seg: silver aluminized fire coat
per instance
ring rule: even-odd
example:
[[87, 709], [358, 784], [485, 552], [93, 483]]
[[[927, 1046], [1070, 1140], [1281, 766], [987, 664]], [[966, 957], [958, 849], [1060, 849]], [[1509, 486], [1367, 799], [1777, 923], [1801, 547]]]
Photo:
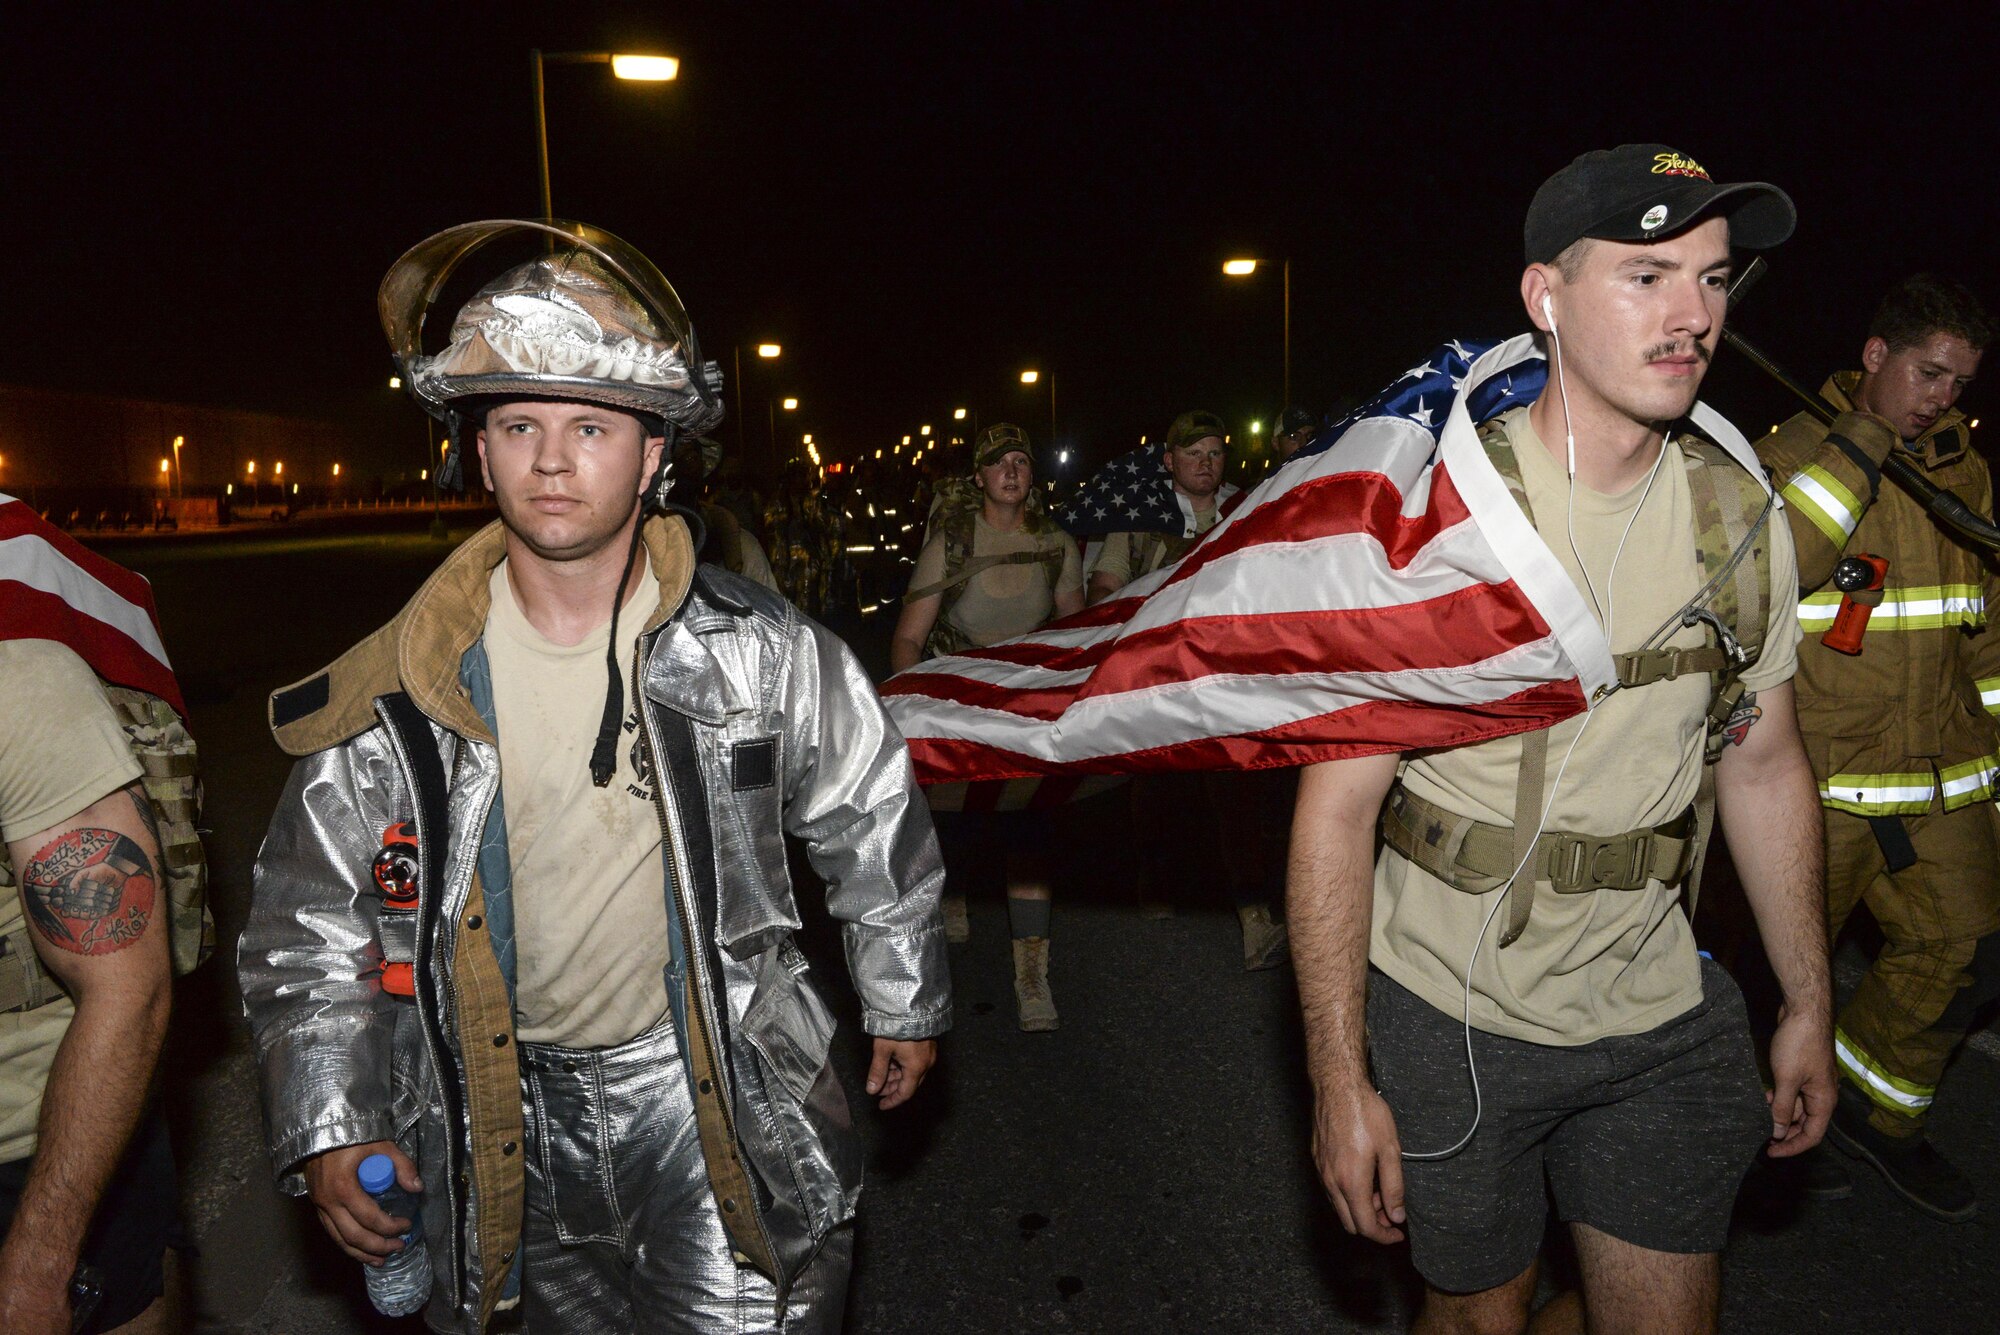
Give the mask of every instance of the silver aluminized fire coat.
[[[792, 937], [802, 923], [786, 867], [784, 834], [800, 837], [826, 886], [869, 1033], [899, 1039], [929, 1038], [950, 1027], [950, 989], [939, 904], [943, 865], [904, 745], [859, 665], [839, 641], [768, 590], [704, 566], [682, 604], [641, 643], [647, 737], [684, 739], [654, 759], [675, 828], [668, 831], [689, 882], [678, 903], [695, 917], [688, 949], [695, 1001], [719, 1036], [728, 1104], [783, 1291], [802, 1274], [827, 1236], [854, 1216], [862, 1162], [846, 1099], [827, 1059], [834, 1026]], [[381, 912], [368, 869], [387, 825], [412, 818], [413, 781], [390, 728], [380, 719], [339, 743], [305, 756], [296, 765], [257, 860], [252, 908], [239, 948], [239, 974], [260, 1060], [269, 1141], [282, 1188], [302, 1193], [302, 1161], [337, 1147], [393, 1138], [414, 1158], [427, 1184], [423, 1218], [438, 1281], [427, 1317], [437, 1329], [475, 1331], [488, 1287], [504, 1280], [508, 1258], [479, 1256], [477, 1206], [451, 1168], [474, 1151], [446, 1110], [466, 1106], [465, 1063], [512, 1059], [513, 1048], [460, 1037], [465, 1005], [451, 972], [488, 810], [499, 788], [497, 748], [430, 723], [449, 781], [447, 846], [437, 936], [417, 963], [439, 980], [412, 1005], [382, 992], [378, 966], [411, 944]], [[773, 782], [741, 786], [736, 746], [777, 742]], [[499, 558], [482, 534], [446, 562]], [[442, 601], [418, 594], [405, 618]]]

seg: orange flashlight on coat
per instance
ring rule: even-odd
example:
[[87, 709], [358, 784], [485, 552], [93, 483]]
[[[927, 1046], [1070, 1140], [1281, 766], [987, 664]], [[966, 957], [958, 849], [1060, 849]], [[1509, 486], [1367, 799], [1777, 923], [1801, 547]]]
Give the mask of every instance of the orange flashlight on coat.
[[1885, 558], [1865, 553], [1843, 558], [1835, 567], [1832, 583], [1843, 595], [1833, 626], [1822, 635], [1822, 643], [1831, 650], [1849, 655], [1859, 655], [1862, 651], [1864, 635], [1874, 608], [1881, 603], [1888, 564]]

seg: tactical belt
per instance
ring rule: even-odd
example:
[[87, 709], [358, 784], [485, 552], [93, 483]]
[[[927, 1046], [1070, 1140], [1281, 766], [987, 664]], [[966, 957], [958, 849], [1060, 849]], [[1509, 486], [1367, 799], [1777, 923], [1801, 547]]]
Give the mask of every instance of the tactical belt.
[[42, 967], [27, 929], [23, 927], [0, 938], [0, 1013], [15, 1013], [34, 1009], [65, 995], [58, 983]]
[[[1692, 805], [1675, 818], [1658, 826], [1607, 836], [1551, 831], [1537, 837], [1522, 873], [1509, 888], [1510, 918], [1503, 945], [1518, 936], [1526, 922], [1536, 884], [1546, 880], [1558, 894], [1579, 894], [1603, 889], [1638, 890], [1655, 881], [1671, 885], [1682, 881], [1692, 869], [1698, 849], [1696, 812]], [[1506, 883], [1520, 859], [1514, 829], [1470, 820], [1418, 796], [1398, 782], [1387, 800], [1381, 825], [1385, 839], [1392, 848], [1435, 877], [1465, 893], [1484, 894]]]

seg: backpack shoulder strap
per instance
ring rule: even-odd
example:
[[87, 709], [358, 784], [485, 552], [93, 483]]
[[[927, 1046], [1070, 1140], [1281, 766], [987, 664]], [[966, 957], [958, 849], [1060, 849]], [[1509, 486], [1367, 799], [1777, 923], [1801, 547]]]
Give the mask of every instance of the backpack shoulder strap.
[[1478, 437], [1489, 458], [1525, 517], [1533, 524], [1534, 517], [1514, 446], [1506, 431], [1500, 426], [1499, 419], [1495, 418], [1480, 424], [1477, 429]]

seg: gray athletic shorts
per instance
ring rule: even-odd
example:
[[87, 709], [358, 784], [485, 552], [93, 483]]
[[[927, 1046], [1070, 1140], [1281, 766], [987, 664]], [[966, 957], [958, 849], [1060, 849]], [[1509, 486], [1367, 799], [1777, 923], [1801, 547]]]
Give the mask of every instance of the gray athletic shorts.
[[[1524, 1271], [1539, 1251], [1551, 1196], [1561, 1220], [1582, 1223], [1642, 1248], [1678, 1254], [1720, 1251], [1740, 1183], [1771, 1130], [1740, 991], [1719, 965], [1703, 960], [1703, 1002], [1651, 1031], [1570, 1047], [1547, 1046], [1472, 1030], [1483, 1109], [1476, 1134], [1460, 1153], [1439, 1161], [1404, 1160], [1408, 1230], [1415, 1266], [1432, 1287], [1461, 1294], [1496, 1287]], [[1367, 1024], [1374, 1078], [1394, 1114], [1403, 1150], [1412, 1153], [1445, 1149], [1461, 1138], [1475, 1115], [1462, 1016], [1446, 1014], [1373, 969], [1369, 973]]]

